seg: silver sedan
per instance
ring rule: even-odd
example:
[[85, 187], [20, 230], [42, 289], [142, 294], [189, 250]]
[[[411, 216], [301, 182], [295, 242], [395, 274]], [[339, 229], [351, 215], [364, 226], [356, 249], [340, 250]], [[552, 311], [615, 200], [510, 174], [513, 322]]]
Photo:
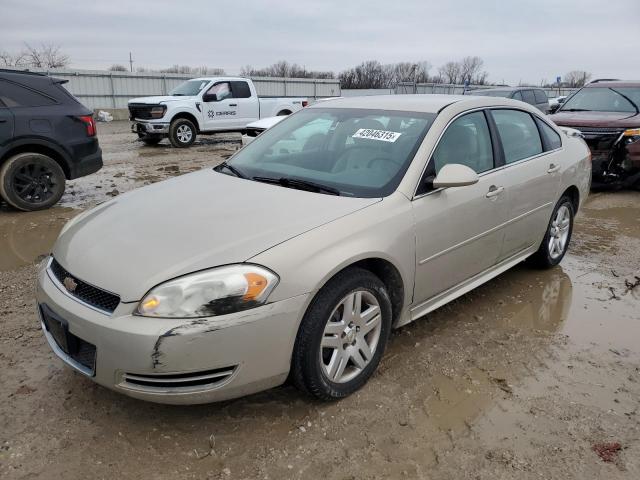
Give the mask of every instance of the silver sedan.
[[129, 192], [84, 213], [66, 225], [38, 276], [37, 303], [44, 333], [53, 351], [67, 364], [102, 385], [136, 398], [167, 403], [203, 403], [237, 397], [280, 385], [289, 375], [301, 390], [325, 400], [345, 397], [364, 385], [380, 363], [391, 329], [410, 323], [527, 259], [535, 266], [550, 268], [561, 262], [570, 242], [574, 216], [589, 193], [591, 167], [589, 150], [576, 132], [560, 129], [535, 108], [518, 101], [494, 97], [401, 95], [330, 100], [300, 111], [267, 130], [224, 164]]

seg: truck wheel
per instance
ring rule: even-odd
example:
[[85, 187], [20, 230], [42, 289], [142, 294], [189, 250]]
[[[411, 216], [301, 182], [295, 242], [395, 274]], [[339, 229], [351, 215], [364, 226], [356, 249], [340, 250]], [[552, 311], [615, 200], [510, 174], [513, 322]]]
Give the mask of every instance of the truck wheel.
[[194, 143], [196, 136], [196, 129], [193, 123], [189, 119], [181, 118], [172, 122], [169, 129], [169, 140], [174, 147], [181, 148], [189, 147]]
[[288, 110], [283, 110], [279, 112], [278, 112], [277, 116], [286, 116], [291, 114], [292, 113]]
[[27, 211], [46, 209], [58, 202], [65, 190], [65, 176], [61, 167], [50, 157], [36, 153], [22, 153], [9, 158], [0, 169], [0, 195], [10, 205], [20, 210]]

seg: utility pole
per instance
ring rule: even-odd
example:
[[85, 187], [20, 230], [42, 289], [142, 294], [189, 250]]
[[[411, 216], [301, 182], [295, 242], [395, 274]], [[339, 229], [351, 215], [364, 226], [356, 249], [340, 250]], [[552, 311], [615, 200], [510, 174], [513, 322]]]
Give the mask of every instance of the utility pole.
[[133, 65], [132, 54], [133, 53], [129, 52], [129, 59], [130, 67], [130, 71], [133, 72]]

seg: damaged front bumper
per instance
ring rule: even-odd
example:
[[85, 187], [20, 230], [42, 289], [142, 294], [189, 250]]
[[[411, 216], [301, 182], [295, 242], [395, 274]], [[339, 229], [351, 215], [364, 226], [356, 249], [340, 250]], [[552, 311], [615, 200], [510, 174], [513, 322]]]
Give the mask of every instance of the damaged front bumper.
[[[168, 404], [189, 404], [206, 403], [240, 397], [276, 386], [284, 382], [288, 374], [297, 329], [307, 303], [308, 295], [303, 295], [234, 314], [205, 318], [183, 320], [150, 318], [132, 315], [138, 303], [121, 303], [111, 315], [104, 314], [79, 302], [60, 289], [49, 276], [47, 269], [43, 267], [39, 271], [36, 297], [45, 336], [54, 352], [68, 365], [106, 387], [139, 399]], [[55, 339], [61, 336], [52, 325], [62, 322], [70, 342], [80, 342], [85, 350], [71, 352], [67, 345], [62, 345]]]
[[624, 129], [580, 127], [579, 129], [591, 151], [592, 155], [593, 188], [604, 188], [608, 187], [623, 188], [632, 188], [640, 186], [640, 137], [624, 136]]

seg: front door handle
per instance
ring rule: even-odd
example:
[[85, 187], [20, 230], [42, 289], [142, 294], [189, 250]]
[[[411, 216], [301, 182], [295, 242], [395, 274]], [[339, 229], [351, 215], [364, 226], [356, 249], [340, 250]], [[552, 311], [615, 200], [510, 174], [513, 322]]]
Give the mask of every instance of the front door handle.
[[490, 198], [495, 197], [499, 195], [504, 191], [504, 187], [500, 186], [501, 187], [497, 187], [494, 185], [492, 185], [486, 195], [486, 198]]
[[547, 171], [547, 173], [551, 174], [556, 172], [560, 170], [560, 165], [556, 165], [552, 163], [553, 164], [550, 164], [549, 168]]
[[0, 119], [0, 123], [5, 123], [8, 121], [5, 119]]

